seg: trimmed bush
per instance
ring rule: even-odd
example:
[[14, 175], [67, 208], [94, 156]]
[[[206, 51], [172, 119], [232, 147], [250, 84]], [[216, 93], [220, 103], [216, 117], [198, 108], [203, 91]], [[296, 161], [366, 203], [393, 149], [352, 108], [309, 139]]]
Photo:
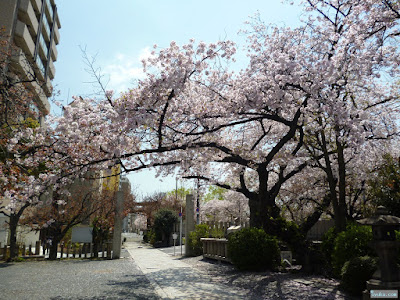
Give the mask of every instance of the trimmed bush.
[[156, 236], [156, 240], [158, 241], [162, 241], [166, 246], [169, 246], [169, 242], [170, 236], [173, 230], [173, 226], [178, 220], [178, 218], [176, 212], [172, 210], [168, 209], [160, 209], [155, 215], [154, 220], [154, 224], [153, 228]]
[[370, 279], [377, 268], [377, 264], [376, 259], [369, 256], [363, 256], [361, 257], [353, 257], [343, 265], [341, 273], [342, 285], [345, 290], [354, 295], [361, 295], [366, 288], [366, 281]]
[[370, 226], [363, 226], [355, 224], [349, 224], [346, 229], [346, 231], [340, 232], [337, 236], [334, 242], [334, 248], [332, 254], [332, 265], [335, 276], [340, 276], [341, 271], [344, 263], [354, 257], [358, 257], [367, 255], [374, 256], [375, 254], [373, 250], [369, 245], [372, 240], [372, 231]]
[[195, 230], [191, 232], [190, 233], [189, 235], [188, 244], [192, 251], [193, 256], [198, 256], [203, 254], [203, 249], [202, 242], [199, 240], [202, 238], [206, 238], [210, 236], [210, 231], [209, 226], [205, 224], [195, 225]]
[[337, 236], [337, 232], [335, 231], [335, 227], [333, 226], [322, 236], [322, 240], [321, 249], [323, 252], [327, 261], [329, 264], [330, 265], [332, 261], [332, 255], [334, 248], [335, 244], [335, 240]]
[[267, 269], [272, 269], [276, 267], [280, 264], [280, 252], [277, 238], [266, 234], [264, 230], [255, 228], [245, 228], [230, 235], [228, 240], [228, 252], [233, 264], [240, 270], [250, 270], [259, 271]]
[[149, 243], [153, 245], [154, 245], [155, 241], [156, 241], [156, 237], [155, 232], [151, 229], [149, 229], [143, 236], [143, 241], [147, 243]]
[[270, 218], [268, 221], [268, 225], [265, 229], [266, 233], [270, 235], [278, 237], [281, 241], [288, 245], [291, 251], [295, 252], [298, 249], [299, 245], [303, 243], [305, 239], [301, 233], [297, 224], [291, 221], [289, 221], [281, 217], [276, 218]]
[[293, 253], [293, 257], [296, 259], [297, 263], [303, 264], [304, 262], [305, 256], [308, 250], [308, 246], [305, 238], [301, 232], [298, 225], [296, 223], [287, 220], [282, 217], [272, 218], [272, 217], [268, 219], [267, 223], [264, 228], [265, 232], [269, 235], [277, 237], [282, 245], [288, 248]]

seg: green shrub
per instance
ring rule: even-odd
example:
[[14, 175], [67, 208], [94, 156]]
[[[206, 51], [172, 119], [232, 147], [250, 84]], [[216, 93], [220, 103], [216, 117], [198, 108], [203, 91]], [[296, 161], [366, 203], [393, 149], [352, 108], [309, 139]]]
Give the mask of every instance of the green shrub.
[[370, 279], [377, 268], [377, 264], [376, 259], [369, 256], [363, 256], [361, 257], [354, 257], [347, 261], [345, 263], [342, 268], [341, 273], [342, 285], [345, 290], [354, 295], [361, 295], [363, 290], [365, 290], [366, 286], [366, 281]]
[[178, 218], [176, 212], [172, 210], [168, 209], [160, 209], [155, 215], [154, 220], [154, 224], [153, 228], [156, 236], [156, 240], [159, 241], [164, 241], [162, 242], [168, 246], [169, 246], [169, 240], [173, 230], [173, 226], [178, 220]]
[[280, 216], [276, 218], [269, 218], [264, 228], [267, 234], [277, 237], [280, 242], [282, 247], [287, 248], [293, 253], [293, 257], [298, 263], [303, 265], [306, 263], [305, 259], [308, 252], [308, 245], [305, 237], [302, 233], [299, 227], [296, 223], [287, 220]]
[[266, 233], [270, 235], [278, 237], [282, 241], [289, 246], [291, 251], [295, 251], [299, 247], [299, 243], [303, 243], [304, 239], [301, 233], [297, 224], [291, 221], [289, 221], [281, 217], [276, 218], [270, 218], [268, 221], [268, 225], [265, 229]]
[[368, 226], [363, 226], [355, 224], [349, 224], [346, 229], [347, 230], [338, 234], [334, 242], [334, 248], [332, 254], [332, 265], [335, 276], [340, 276], [341, 270], [345, 262], [349, 260], [354, 257], [358, 257], [367, 255], [374, 256], [374, 252], [370, 246], [370, 242], [372, 241], [372, 229]]
[[190, 247], [192, 255], [194, 256], [198, 256], [203, 254], [203, 249], [202, 242], [199, 240], [202, 238], [206, 238], [210, 236], [210, 231], [209, 226], [205, 224], [195, 225], [195, 230], [189, 233], [188, 246]]
[[277, 238], [266, 234], [264, 230], [253, 228], [245, 228], [230, 235], [228, 240], [228, 252], [233, 264], [240, 270], [262, 270], [274, 268], [280, 264], [280, 252]]
[[213, 238], [224, 238], [225, 234], [224, 230], [223, 229], [213, 228], [209, 231], [209, 236]]
[[143, 239], [143, 241], [147, 243], [149, 243], [153, 245], [156, 241], [156, 235], [154, 231], [155, 230], [150, 229], [144, 234]]
[[335, 227], [333, 226], [322, 236], [322, 240], [321, 249], [325, 256], [328, 263], [331, 264], [332, 260], [332, 255], [334, 248], [335, 244], [335, 240], [337, 236], [337, 232], [335, 231]]

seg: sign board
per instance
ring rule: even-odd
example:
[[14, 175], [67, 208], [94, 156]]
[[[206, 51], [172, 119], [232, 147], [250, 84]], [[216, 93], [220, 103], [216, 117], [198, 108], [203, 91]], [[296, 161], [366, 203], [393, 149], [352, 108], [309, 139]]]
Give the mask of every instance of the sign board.
[[173, 240], [176, 240], [178, 236], [176, 233], [172, 233], [174, 234], [171, 236], [173, 236]]
[[76, 243], [91, 243], [92, 241], [92, 234], [93, 228], [91, 227], [73, 227], [72, 230], [71, 242]]

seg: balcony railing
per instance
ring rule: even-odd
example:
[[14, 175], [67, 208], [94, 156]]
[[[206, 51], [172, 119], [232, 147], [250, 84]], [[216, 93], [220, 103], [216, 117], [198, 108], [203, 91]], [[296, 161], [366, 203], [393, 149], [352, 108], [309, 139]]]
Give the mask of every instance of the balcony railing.
[[42, 34], [41, 33], [40, 39], [39, 41], [42, 48], [43, 48], [44, 54], [46, 57], [48, 53], [48, 47], [46, 42]]
[[50, 0], [46, 0], [47, 7], [49, 11], [50, 18], [52, 21], [53, 17], [54, 11], [52, 6]]
[[46, 32], [46, 35], [49, 40], [50, 40], [50, 35], [51, 29], [46, 16], [43, 16], [43, 27]]

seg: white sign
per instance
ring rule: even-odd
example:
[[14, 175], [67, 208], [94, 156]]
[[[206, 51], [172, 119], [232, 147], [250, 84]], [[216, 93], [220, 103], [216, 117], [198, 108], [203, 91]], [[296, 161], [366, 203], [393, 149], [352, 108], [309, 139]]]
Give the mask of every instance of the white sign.
[[175, 232], [172, 236], [173, 236], [173, 240], [176, 240], [178, 236]]

